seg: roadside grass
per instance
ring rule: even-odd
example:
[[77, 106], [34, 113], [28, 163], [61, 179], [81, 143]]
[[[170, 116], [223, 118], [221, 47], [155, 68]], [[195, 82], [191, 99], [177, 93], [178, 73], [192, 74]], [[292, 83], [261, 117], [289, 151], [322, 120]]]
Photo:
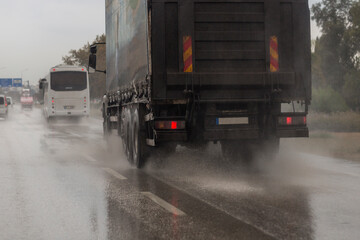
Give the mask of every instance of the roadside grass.
[[283, 139], [282, 142], [285, 147], [290, 147], [295, 150], [305, 152], [338, 158], [352, 160], [360, 162], [360, 113], [358, 112], [348, 111], [346, 112], [324, 113], [310, 112], [308, 116], [309, 138], [303, 138]]
[[282, 144], [285, 149], [292, 149], [295, 151], [305, 152], [315, 154], [337, 158], [358, 161], [360, 162], [360, 132], [337, 132], [315, 131], [310, 131], [310, 135], [309, 138], [295, 138], [283, 139], [281, 140]]
[[[360, 132], [360, 112], [347, 111], [347, 112], [323, 113], [314, 112], [310, 112], [308, 118], [308, 124], [310, 131], [321, 130], [319, 131], [342, 132]], [[321, 137], [327, 137], [326, 134]]]
[[310, 132], [310, 138], [320, 138], [324, 139], [333, 138], [333, 136], [330, 132], [316, 131], [314, 132]]

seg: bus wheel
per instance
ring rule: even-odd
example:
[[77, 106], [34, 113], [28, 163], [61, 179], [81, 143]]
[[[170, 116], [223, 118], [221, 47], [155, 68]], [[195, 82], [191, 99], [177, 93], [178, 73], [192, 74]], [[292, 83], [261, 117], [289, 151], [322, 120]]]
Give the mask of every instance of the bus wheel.
[[145, 150], [146, 146], [145, 142], [146, 140], [145, 129], [141, 127], [143, 122], [139, 122], [144, 119], [144, 118], [140, 116], [144, 114], [141, 113], [141, 105], [135, 105], [132, 112], [132, 153], [133, 163], [137, 168], [141, 168], [145, 162]]

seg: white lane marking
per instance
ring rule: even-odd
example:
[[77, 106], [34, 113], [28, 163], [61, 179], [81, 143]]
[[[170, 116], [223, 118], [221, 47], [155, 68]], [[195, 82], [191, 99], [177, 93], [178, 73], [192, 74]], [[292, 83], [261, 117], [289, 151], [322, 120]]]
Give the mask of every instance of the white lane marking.
[[83, 155], [83, 157], [87, 160], [91, 162], [96, 162], [97, 160], [91, 156], [89, 155]]
[[105, 171], [116, 178], [120, 179], [121, 180], [126, 180], [127, 178], [117, 172], [110, 168], [103, 168], [104, 172]]
[[144, 195], [149, 198], [163, 208], [171, 213], [175, 214], [179, 216], [182, 216], [187, 215], [184, 212], [162, 199], [150, 192], [140, 192]]

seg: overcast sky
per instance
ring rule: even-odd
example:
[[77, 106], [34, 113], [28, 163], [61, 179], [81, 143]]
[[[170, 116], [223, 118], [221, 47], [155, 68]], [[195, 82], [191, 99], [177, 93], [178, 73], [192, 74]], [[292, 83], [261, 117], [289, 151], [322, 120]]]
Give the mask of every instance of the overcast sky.
[[94, 40], [96, 36], [105, 32], [105, 0], [1, 0], [0, 7], [0, 78], [14, 78], [23, 76], [23, 80], [29, 80], [34, 83], [40, 78], [45, 76], [48, 70], [53, 66], [62, 63], [62, 56], [67, 55], [70, 49], [76, 49], [80, 48], [85, 44]]
[[[23, 81], [30, 80], [30, 82], [35, 83], [47, 74], [48, 69], [58, 64], [62, 63], [62, 56], [67, 55], [70, 49], [79, 49], [85, 44], [94, 40], [96, 36], [105, 32], [105, 0], [1, 0], [0, 7], [0, 78], [10, 78], [23, 77]], [[315, 38], [320, 33], [312, 22], [312, 38]], [[320, 0], [310, 0], [309, 3], [312, 4]]]

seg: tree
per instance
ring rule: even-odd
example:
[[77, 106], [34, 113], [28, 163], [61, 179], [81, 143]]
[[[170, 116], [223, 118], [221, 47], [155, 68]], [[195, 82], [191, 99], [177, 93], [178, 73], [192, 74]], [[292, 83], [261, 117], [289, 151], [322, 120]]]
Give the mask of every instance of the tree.
[[[70, 65], [78, 65], [88, 67], [88, 61], [90, 53], [90, 43], [87, 43], [81, 48], [77, 50], [73, 49], [69, 51], [69, 55], [63, 56], [62, 59], [65, 64]], [[96, 72], [96, 73], [89, 74], [90, 88], [90, 94], [91, 98], [98, 98], [102, 97], [105, 92], [105, 74]], [[106, 53], [104, 45], [99, 45], [97, 55], [97, 68], [101, 70], [105, 70], [106, 66]], [[106, 38], [104, 34], [96, 36], [96, 38], [92, 43], [92, 44], [100, 42], [106, 42]]]
[[330, 88], [341, 94], [348, 105], [354, 109], [359, 109], [360, 105], [359, 97], [360, 85], [360, 2], [351, 0], [322, 0], [322, 2], [312, 5], [312, 19], [316, 21], [317, 25], [321, 28], [322, 36], [315, 41], [315, 46], [312, 58], [313, 83], [315, 88]]
[[342, 93], [347, 103], [352, 109], [356, 110], [360, 110], [360, 72], [355, 70], [346, 74], [345, 78], [345, 82]]
[[341, 90], [345, 80], [343, 78], [347, 70], [352, 68], [351, 54], [347, 39], [345, 35], [347, 30], [348, 18], [347, 18], [350, 8], [352, 0], [324, 0], [320, 3], [314, 4], [312, 7], [313, 14], [312, 19], [316, 21], [317, 25], [321, 27], [322, 35], [318, 40], [317, 48], [315, 46], [315, 55], [320, 59], [318, 69], [322, 72], [318, 75], [323, 75], [326, 80], [326, 83], [336, 90]]
[[349, 11], [349, 18], [348, 16], [349, 22], [349, 26], [347, 31], [347, 35], [349, 39], [349, 43], [353, 53], [354, 53], [353, 60], [355, 68], [358, 69], [360, 68], [359, 60], [360, 44], [360, 2], [355, 2]]

